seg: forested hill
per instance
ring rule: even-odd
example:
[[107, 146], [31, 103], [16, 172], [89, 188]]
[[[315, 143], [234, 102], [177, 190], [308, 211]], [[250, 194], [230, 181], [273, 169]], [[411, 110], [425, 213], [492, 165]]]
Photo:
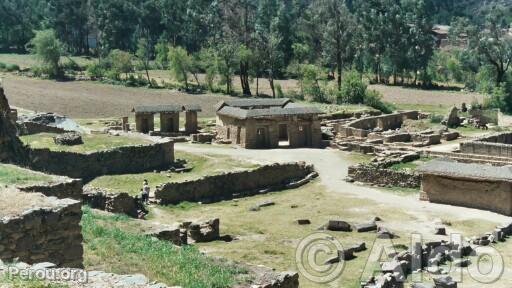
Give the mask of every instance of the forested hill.
[[512, 1], [508, 0], [427, 0], [426, 3], [432, 13], [435, 22], [441, 24], [450, 24], [454, 17], [466, 17], [471, 19], [475, 24], [479, 24], [483, 22], [490, 9], [491, 9], [497, 5], [501, 5], [509, 10], [507, 12], [510, 21], [512, 21]]

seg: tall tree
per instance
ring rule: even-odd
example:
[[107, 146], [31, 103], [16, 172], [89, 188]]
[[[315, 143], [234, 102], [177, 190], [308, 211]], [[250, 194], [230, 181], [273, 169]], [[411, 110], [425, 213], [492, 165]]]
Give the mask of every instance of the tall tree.
[[322, 41], [322, 45], [324, 56], [329, 60], [334, 60], [337, 71], [337, 78], [338, 90], [341, 90], [342, 78], [342, 73], [345, 65], [352, 60], [354, 53], [354, 47], [352, 41], [355, 30], [355, 22], [353, 16], [343, 2], [338, 0], [318, 0], [315, 4], [319, 9], [318, 18], [324, 19], [322, 27], [324, 31]]

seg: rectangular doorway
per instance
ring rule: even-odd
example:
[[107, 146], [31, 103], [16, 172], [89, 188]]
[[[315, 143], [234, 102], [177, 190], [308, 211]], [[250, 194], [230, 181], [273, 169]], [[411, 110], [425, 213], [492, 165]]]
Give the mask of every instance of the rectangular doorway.
[[256, 149], [263, 149], [268, 148], [267, 141], [267, 130], [264, 128], [257, 128], [256, 133]]
[[290, 145], [289, 137], [288, 126], [287, 124], [280, 124], [278, 125], [279, 133], [279, 147], [289, 147]]

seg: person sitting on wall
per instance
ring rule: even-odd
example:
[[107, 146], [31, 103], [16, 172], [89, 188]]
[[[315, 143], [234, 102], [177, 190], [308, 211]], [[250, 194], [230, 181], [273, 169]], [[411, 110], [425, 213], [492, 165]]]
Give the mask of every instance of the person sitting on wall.
[[143, 185], [142, 199], [145, 204], [148, 204], [149, 201], [150, 187], [147, 180], [144, 180]]

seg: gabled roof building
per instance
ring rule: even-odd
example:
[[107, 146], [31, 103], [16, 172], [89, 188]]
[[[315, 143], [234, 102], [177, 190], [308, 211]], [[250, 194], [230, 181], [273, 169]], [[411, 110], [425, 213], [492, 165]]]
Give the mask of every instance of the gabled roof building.
[[218, 137], [224, 140], [248, 149], [266, 149], [284, 147], [296, 148], [303, 147], [317, 148], [321, 146], [321, 131], [320, 122], [318, 115], [323, 113], [319, 108], [294, 104], [290, 99], [281, 98], [279, 99], [245, 99], [225, 101], [218, 103], [216, 107], [217, 113], [217, 129]]

